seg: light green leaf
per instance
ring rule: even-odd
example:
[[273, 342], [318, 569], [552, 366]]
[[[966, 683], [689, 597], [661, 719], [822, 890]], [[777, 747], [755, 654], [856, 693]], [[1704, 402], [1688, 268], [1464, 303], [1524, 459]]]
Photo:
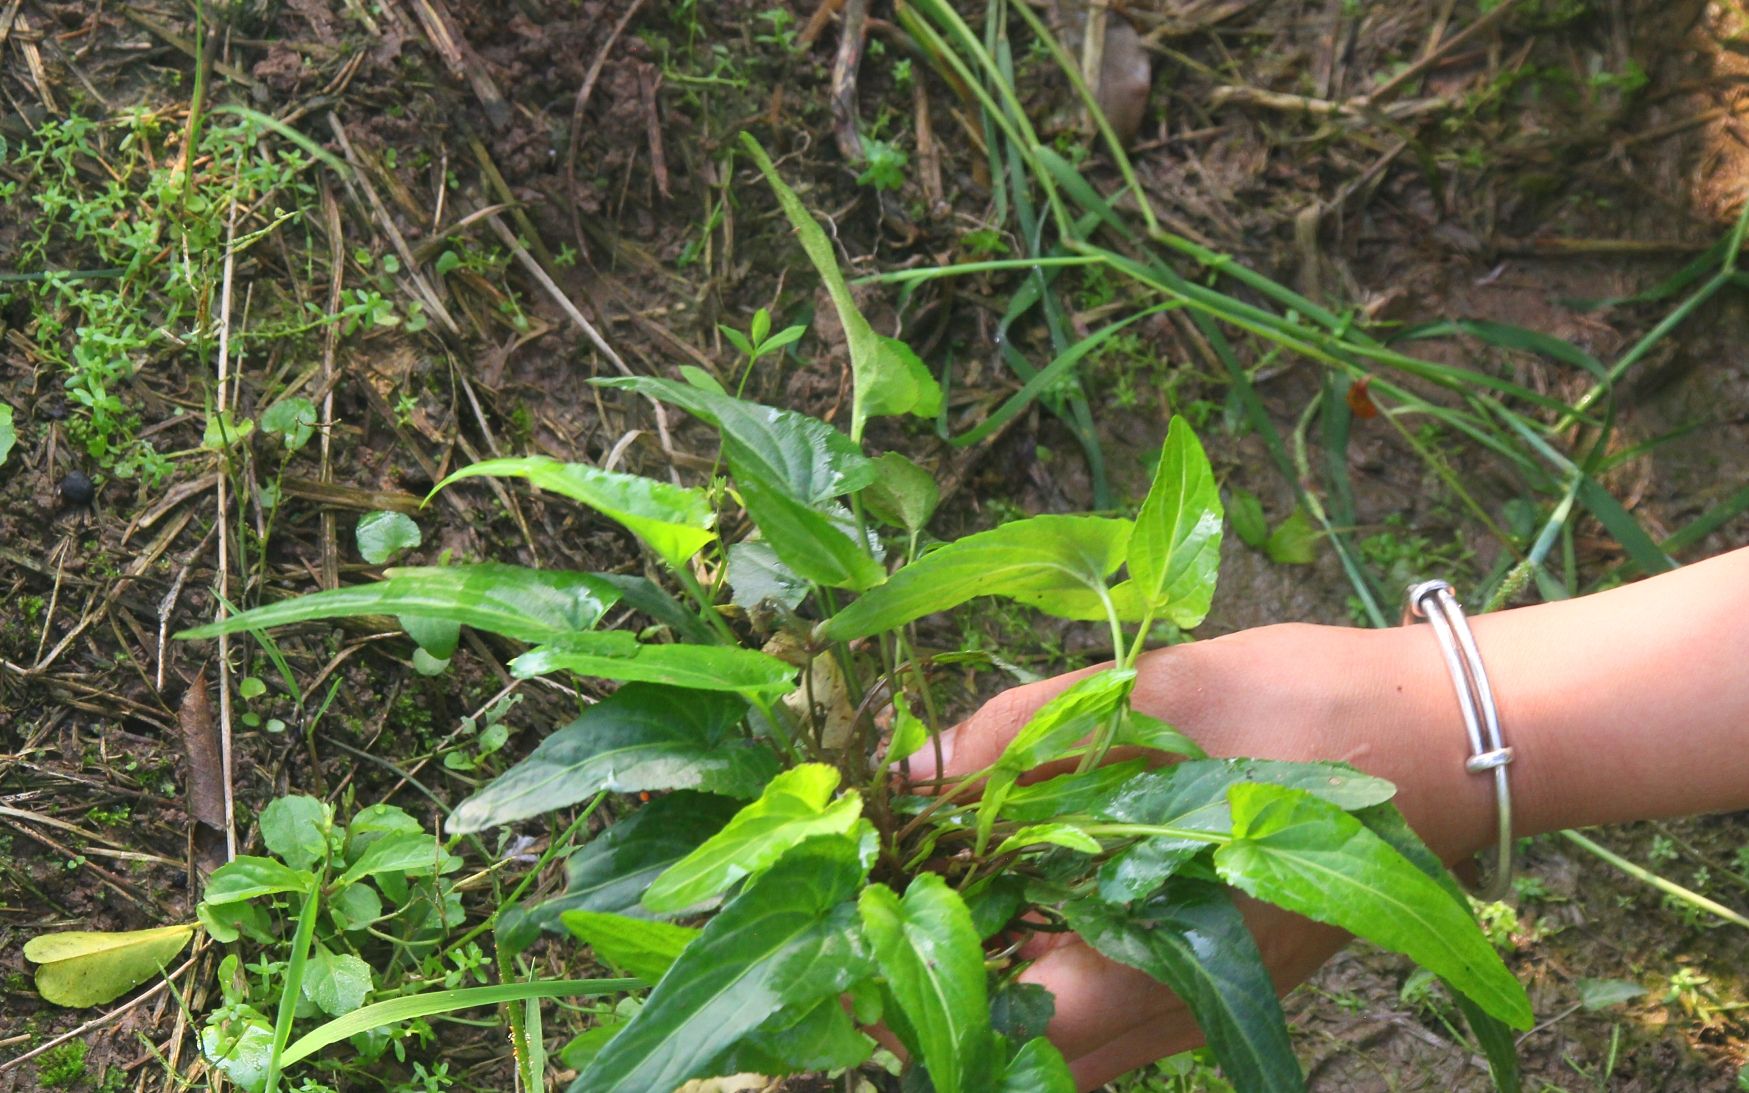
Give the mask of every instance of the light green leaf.
[[989, 1079], [991, 1035], [981, 941], [966, 906], [939, 874], [923, 873], [911, 881], [902, 900], [884, 884], [873, 884], [860, 893], [858, 907], [864, 931], [886, 983], [914, 1037], [913, 1047], [922, 1058], [937, 1093], [985, 1089]]
[[774, 776], [759, 799], [742, 808], [725, 827], [658, 877], [643, 895], [643, 906], [654, 912], [678, 912], [719, 894], [744, 877], [767, 868], [792, 847], [813, 836], [847, 833], [861, 815], [861, 797], [854, 789], [831, 801], [841, 775], [834, 767], [808, 762]]
[[384, 913], [381, 899], [373, 888], [365, 884], [352, 884], [338, 890], [326, 904], [330, 918], [338, 928], [344, 931], [358, 930], [375, 922]]
[[559, 915], [563, 923], [573, 935], [591, 948], [599, 958], [619, 974], [632, 976], [653, 984], [659, 981], [681, 953], [701, 932], [697, 928], [615, 914], [582, 910], [568, 910]]
[[1131, 528], [1129, 521], [1087, 516], [1044, 515], [1016, 521], [951, 542], [926, 554], [820, 626], [820, 635], [831, 640], [849, 640], [897, 627], [931, 613], [947, 610], [980, 595], [995, 595], [1013, 599], [1053, 614], [1060, 599], [1078, 593], [1085, 595], [1104, 587], [1104, 580], [1120, 565]]
[[620, 793], [689, 788], [741, 798], [756, 796], [779, 768], [770, 750], [742, 741], [725, 741], [725, 734], [745, 716], [746, 704], [731, 696], [630, 682], [542, 741], [531, 755], [458, 805], [445, 823], [449, 834], [465, 834], [520, 820], [574, 804], [605, 790]]
[[1076, 901], [1062, 908], [1072, 929], [1105, 957], [1141, 969], [1171, 989], [1188, 1006], [1226, 1074], [1238, 1089], [1266, 1093], [1304, 1089], [1304, 1081], [1275, 991], [1252, 937], [1228, 895], [1216, 885], [1183, 881], [1170, 899], [1157, 899], [1133, 910], [1117, 910], [1096, 901]]
[[891, 739], [888, 745], [885, 763], [890, 765], [901, 761], [918, 752], [929, 742], [929, 727], [913, 713], [903, 695], [897, 695], [894, 701], [895, 715]]
[[1076, 1093], [1077, 1086], [1066, 1062], [1057, 1048], [1048, 1039], [1037, 1037], [1026, 1042], [1008, 1063], [1001, 1080], [996, 1089], [996, 1093]]
[[247, 438], [254, 429], [254, 420], [247, 418], [238, 419], [228, 410], [214, 412], [209, 409], [203, 433], [202, 446], [206, 450], [221, 451]]
[[341, 1016], [360, 1008], [373, 986], [371, 966], [358, 956], [347, 953], [335, 954], [318, 941], [311, 950], [303, 984], [303, 995], [324, 1012], [332, 1016]]
[[1033, 846], [1048, 845], [1061, 847], [1087, 854], [1099, 854], [1104, 849], [1097, 840], [1079, 828], [1066, 823], [1041, 823], [1022, 827], [996, 847], [995, 854], [999, 855]]
[[794, 848], [714, 917], [668, 970], [629, 1025], [605, 1047], [570, 1087], [570, 1093], [643, 1093], [670, 1089], [705, 1072], [728, 1048], [782, 1010], [802, 1013], [824, 999], [833, 999], [867, 974], [869, 958], [863, 948], [854, 904], [847, 902], [865, 876], [852, 841], [841, 837], [816, 838]]
[[1273, 561], [1279, 564], [1309, 565], [1315, 561], [1318, 533], [1302, 509], [1296, 508], [1270, 535], [1264, 546], [1265, 554]]
[[898, 452], [886, 452], [875, 460], [876, 476], [873, 482], [862, 491], [861, 500], [868, 511], [884, 523], [911, 531], [920, 530], [927, 524], [939, 501], [939, 489], [932, 475]]
[[1093, 812], [1095, 806], [1106, 801], [1148, 768], [1144, 760], [1134, 759], [1118, 763], [1108, 763], [1088, 771], [1065, 774], [1011, 790], [1001, 809], [1001, 818], [1025, 822], [1044, 822], [1061, 816]]
[[1249, 894], [1317, 920], [1333, 924], [1417, 961], [1513, 1028], [1528, 1029], [1534, 1020], [1526, 993], [1466, 913], [1436, 883], [1352, 816], [1303, 792], [1270, 785], [1242, 784], [1230, 788], [1234, 840], [1215, 851], [1215, 866], [1224, 880]]
[[651, 915], [639, 900], [651, 881], [722, 829], [739, 809], [736, 803], [720, 796], [681, 790], [658, 798], [606, 829], [566, 861], [566, 890], [559, 896], [534, 905], [509, 909], [500, 918], [497, 932], [501, 943], [518, 952], [533, 942], [541, 930], [559, 931], [559, 917], [565, 910], [580, 909], [639, 916]]
[[634, 643], [621, 648], [580, 647], [574, 637], [561, 645], [543, 645], [510, 661], [510, 669], [517, 678], [529, 678], [561, 670], [607, 679], [648, 682], [695, 690], [735, 692], [751, 696], [777, 697], [794, 689], [795, 667], [758, 651], [727, 646]]
[[355, 537], [360, 555], [370, 564], [379, 565], [387, 562], [407, 550], [416, 548], [422, 544], [422, 534], [412, 519], [403, 513], [391, 511], [377, 511], [362, 515], [356, 524]]
[[253, 899], [261, 896], [290, 892], [306, 893], [314, 884], [313, 874], [303, 870], [294, 870], [272, 858], [241, 855], [217, 869], [209, 876], [203, 894], [203, 902], [215, 905]]
[[1185, 418], [1174, 417], [1163, 445], [1153, 484], [1139, 512], [1128, 546], [1127, 560], [1130, 576], [1145, 600], [1162, 616], [1184, 629], [1196, 627], [1207, 616], [1215, 586], [1222, 533], [1220, 496], [1207, 457]]
[[1195, 759], [1207, 758], [1206, 752], [1195, 742], [1165, 722], [1136, 710], [1127, 710], [1113, 744], [1119, 746], [1140, 747]]
[[274, 1047], [273, 1029], [263, 1015], [249, 1007], [243, 1007], [244, 1012], [232, 1017], [221, 1025], [209, 1024], [201, 1030], [201, 1050], [206, 1059], [238, 1086], [249, 1093], [260, 1093], [265, 1087]]
[[520, 477], [540, 488], [580, 502], [628, 528], [674, 569], [683, 565], [712, 539], [713, 512], [705, 492], [638, 476], [603, 470], [583, 463], [566, 463], [545, 457], [487, 459], [454, 472], [432, 489], [433, 494], [458, 480], [477, 476]]
[[742, 143], [773, 189], [804, 250], [820, 276], [838, 314], [847, 339], [853, 374], [852, 438], [860, 439], [866, 419], [873, 416], [910, 413], [927, 418], [940, 411], [941, 389], [920, 360], [903, 343], [876, 333], [858, 308], [839, 267], [832, 245], [821, 227], [779, 175], [758, 141], [745, 131], [741, 135]]
[[194, 925], [188, 924], [125, 932], [98, 932], [76, 931], [40, 935], [27, 941], [22, 949], [25, 958], [39, 965], [34, 976], [37, 989], [44, 999], [57, 1005], [80, 1008], [105, 1004], [157, 975], [182, 951], [194, 933]]
[[374, 583], [322, 591], [251, 610], [176, 635], [182, 639], [200, 639], [315, 620], [361, 616], [416, 616], [459, 623], [531, 643], [551, 641], [591, 629], [620, 594], [613, 585], [592, 574], [487, 563], [467, 566], [398, 568], [389, 570], [385, 579]]
[[821, 511], [800, 502], [747, 469], [730, 456], [730, 465], [749, 515], [766, 542], [785, 566], [801, 578], [826, 586], [860, 591], [877, 585], [886, 579], [886, 570], [871, 556], [866, 544], [857, 543], [854, 527], [846, 528]]
[[461, 867], [461, 860], [445, 850], [437, 838], [422, 831], [392, 833], [373, 841], [334, 883], [339, 888], [369, 877], [385, 874], [402, 874], [439, 875], [451, 872]]
[[16, 434], [14, 422], [14, 412], [11, 406], [0, 402], [0, 465], [2, 467], [16, 443]]
[[294, 452], [304, 447], [313, 436], [319, 421], [316, 407], [309, 399], [298, 397], [284, 398], [270, 406], [261, 416], [260, 425], [264, 432], [280, 436], [287, 451]]
[[828, 424], [803, 414], [736, 399], [717, 390], [651, 377], [627, 377], [595, 380], [600, 385], [628, 389], [675, 405], [717, 427], [723, 435], [723, 453], [750, 474], [775, 487], [802, 504], [812, 506], [867, 486], [874, 478], [874, 465], [851, 439]]
[[294, 869], [308, 869], [326, 858], [329, 833], [332, 827], [332, 812], [325, 803], [310, 796], [294, 795], [275, 799], [262, 810], [259, 822], [260, 833], [268, 850]]

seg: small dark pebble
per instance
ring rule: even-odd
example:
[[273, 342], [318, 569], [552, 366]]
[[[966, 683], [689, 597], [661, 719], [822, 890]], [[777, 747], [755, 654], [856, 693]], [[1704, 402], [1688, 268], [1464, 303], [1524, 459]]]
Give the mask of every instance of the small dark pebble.
[[95, 494], [95, 487], [90, 477], [83, 472], [75, 470], [68, 473], [59, 484], [59, 491], [64, 501], [72, 505], [83, 506], [90, 504]]

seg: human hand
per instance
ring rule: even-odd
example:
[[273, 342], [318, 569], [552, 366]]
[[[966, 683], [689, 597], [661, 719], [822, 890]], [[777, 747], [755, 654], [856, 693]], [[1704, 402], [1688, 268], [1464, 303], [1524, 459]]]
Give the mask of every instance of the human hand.
[[[1214, 756], [1241, 756], [1298, 761], [1342, 760], [1399, 785], [1398, 806], [1430, 846], [1450, 862], [1485, 844], [1492, 813], [1486, 793], [1462, 776], [1466, 744], [1435, 644], [1411, 630], [1373, 631], [1292, 624], [1266, 627], [1153, 652], [1140, 657], [1132, 706], [1178, 727]], [[1079, 1087], [1087, 1090], [1143, 1064], [1201, 1043], [1201, 1035], [1184, 1004], [1147, 973], [1107, 960], [1071, 934], [1040, 935], [1021, 950], [1033, 963], [1022, 978], [1045, 986], [1056, 997], [1056, 1013], [1048, 1032], [1069, 1062]], [[946, 777], [967, 775], [991, 764], [1035, 710], [1087, 671], [1012, 689], [993, 699], [942, 739]], [[1285, 990], [1311, 974], [1347, 940], [1344, 933], [1240, 896], [1239, 904], [1278, 989]], [[934, 776], [934, 749], [924, 748], [912, 761], [912, 778]]]

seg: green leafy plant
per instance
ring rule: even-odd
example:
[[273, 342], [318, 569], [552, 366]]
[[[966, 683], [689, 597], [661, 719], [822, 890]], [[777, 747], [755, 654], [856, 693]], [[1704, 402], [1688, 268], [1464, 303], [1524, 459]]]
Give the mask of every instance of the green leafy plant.
[[[750, 138], [746, 142], [831, 294], [850, 347], [854, 389], [849, 435], [799, 413], [738, 400], [703, 372], [601, 381], [671, 404], [717, 429], [729, 488], [716, 494], [552, 459], [501, 459], [463, 469], [436, 488], [481, 475], [519, 477], [581, 503], [636, 535], [673, 581], [490, 565], [389, 570], [384, 581], [285, 600], [183, 634], [193, 639], [356, 614], [397, 616], [422, 648], [452, 646], [462, 624], [531, 644], [508, 665], [517, 678], [562, 673], [619, 685], [452, 813], [451, 835], [505, 826], [615, 792], [649, 798], [569, 856], [563, 894], [509, 909], [495, 921], [500, 973], [541, 933], [574, 938], [628, 979], [624, 1000], [564, 1053], [580, 1070], [572, 1093], [666, 1089], [704, 1075], [835, 1070], [869, 1061], [876, 1044], [856, 1026], [884, 1023], [937, 1091], [1072, 1091], [1066, 1062], [1041, 1034], [1053, 1003], [1020, 982], [1014, 937], [1037, 929], [1072, 930], [1105, 956], [1141, 969], [1183, 997], [1237, 1089], [1303, 1088], [1272, 981], [1229, 893], [1233, 888], [1403, 951], [1443, 980], [1505, 1086], [1516, 1081], [1509, 1027], [1530, 1027], [1529, 1000], [1477, 927], [1465, 898], [1388, 802], [1394, 787], [1343, 765], [1207, 758], [1192, 741], [1129, 704], [1144, 640], [1156, 622], [1193, 629], [1209, 611], [1223, 532], [1214, 473], [1186, 421], [1171, 422], [1149, 492], [1134, 520], [1088, 515], [1033, 515], [946, 543], [927, 537], [937, 493], [929, 475], [896, 453], [866, 454], [863, 427], [873, 415], [935, 415], [941, 394], [928, 370], [903, 344], [876, 334], [852, 301], [824, 233]], [[982, 596], [1106, 629], [1112, 661], [1039, 709], [991, 764], [958, 779], [911, 785], [905, 759], [934, 745], [940, 688], [951, 667], [920, 651], [921, 620]], [[273, 1025], [257, 1014], [222, 1024], [266, 1052], [266, 1089], [298, 1051], [285, 1051], [292, 1013], [320, 954], [349, 951], [319, 910], [331, 893], [375, 876], [376, 846], [357, 851], [309, 801], [309, 821], [269, 839], [280, 859], [240, 859], [212, 878], [202, 916], [234, 935], [244, 924], [214, 912], [281, 898], [299, 916]], [[418, 860], [392, 856], [396, 869], [441, 872], [442, 852], [420, 834]], [[596, 629], [616, 603], [649, 620], [638, 632]], [[495, 989], [563, 994], [563, 985], [506, 981]], [[1172, 762], [1104, 761], [1120, 745]], [[1048, 763], [1067, 772], [1027, 785], [1028, 773]], [[364, 998], [323, 993], [336, 1013]]]

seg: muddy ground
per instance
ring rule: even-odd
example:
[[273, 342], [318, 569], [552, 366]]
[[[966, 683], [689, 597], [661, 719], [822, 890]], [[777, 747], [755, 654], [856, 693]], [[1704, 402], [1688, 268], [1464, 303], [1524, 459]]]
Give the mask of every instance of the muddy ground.
[[[266, 232], [227, 272], [208, 253], [156, 254], [229, 280], [233, 339], [220, 355], [205, 312], [140, 354], [114, 391], [163, 465], [127, 468], [95, 455], [39, 312], [16, 290], [4, 312], [0, 400], [15, 409], [18, 443], [0, 472], [0, 941], [0, 1090], [40, 1089], [60, 1075], [21, 1055], [92, 1018], [38, 1000], [19, 946], [49, 928], [132, 929], [190, 918], [197, 781], [178, 718], [194, 680], [221, 687], [214, 648], [160, 637], [211, 617], [217, 589], [244, 603], [367, 578], [350, 529], [364, 511], [408, 509], [448, 470], [492, 453], [534, 452], [696, 477], [711, 468], [709, 438], [677, 421], [666, 439], [643, 409], [584, 383], [619, 367], [662, 376], [691, 363], [728, 376], [736, 359], [716, 324], [744, 326], [755, 307], [815, 327], [783, 367], [755, 370], [749, 393], [826, 414], [843, 413], [847, 359], [791, 238], [745, 158], [728, 155], [738, 130], [755, 131], [860, 274], [1016, 252], [1021, 243], [994, 206], [973, 105], [930, 68], [881, 0], [870, 7], [854, 116], [910, 158], [897, 190], [863, 186], [840, 150], [829, 85], [841, 25], [812, 0], [293, 1], [222, 4], [197, 28], [191, 3], [24, 3], [2, 5], [0, 266], [17, 275], [89, 267], [92, 242], [59, 232], [34, 249], [42, 172], [23, 156], [43, 121], [77, 114], [103, 124], [70, 169], [93, 192], [118, 178], [130, 110], [158, 119], [154, 157], [183, 157], [192, 95], [273, 117], [350, 168], [352, 182], [314, 165], [244, 212], [229, 233]], [[1441, 319], [1494, 320], [1557, 336], [1610, 363], [1669, 314], [1683, 296], [1584, 308], [1654, 287], [1721, 240], [1749, 193], [1749, 134], [1740, 120], [1747, 25], [1739, 4], [1642, 1], [1134, 0], [1119, 6], [1142, 46], [1113, 111], [1135, 117], [1130, 154], [1166, 228], [1244, 262], [1381, 335]], [[1730, 1090], [1749, 1059], [1749, 934], [1680, 907], [1557, 837], [1536, 840], [1503, 942], [1543, 1021], [1521, 1044], [1531, 1089]], [[280, 686], [233, 711], [240, 815], [293, 788], [362, 804], [389, 799], [428, 819], [489, 772], [446, 767], [462, 722], [501, 692], [500, 649], [465, 645], [448, 676], [423, 678], [399, 636], [350, 627], [338, 642], [288, 640], [288, 666], [306, 692], [341, 684], [320, 724]], [[1679, 533], [1749, 482], [1749, 312], [1733, 284], [1673, 328], [1618, 386], [1608, 488], [1655, 540]], [[1169, 413], [1192, 414], [1229, 489], [1254, 492], [1273, 523], [1294, 510], [1294, 490], [1232, 402], [1226, 376], [1180, 316], [1158, 315], [1082, 370], [1115, 508], [1136, 503]], [[1504, 549], [1439, 472], [1443, 465], [1496, 518], [1526, 492], [1511, 470], [1458, 436], [1426, 435], [1419, 453], [1385, 419], [1356, 415], [1346, 457], [1357, 541], [1380, 587], [1433, 568], [1462, 588], [1489, 574]], [[1485, 1089], [1488, 1081], [1398, 960], [1356, 945], [1286, 1004], [1315, 1090]], [[989, 444], [958, 450], [925, 426], [881, 426], [876, 443], [910, 452], [954, 483], [936, 530], [955, 534], [1019, 512], [1083, 510], [1095, 499], [1083, 440], [1036, 404]], [[1002, 363], [996, 324], [1018, 281], [995, 273], [919, 290], [866, 289], [867, 310], [954, 377], [945, 430], [963, 432], [1019, 384]], [[627, 538], [561, 503], [456, 490], [423, 514], [419, 563], [450, 557], [639, 572]], [[163, 991], [78, 1035], [90, 1048], [66, 1088], [166, 1089], [209, 1082], [176, 998]], [[1231, 540], [1208, 635], [1273, 621], [1355, 622], [1351, 585], [1330, 549], [1292, 566]], [[1749, 824], [1739, 815], [1592, 833], [1610, 847], [1730, 905], [1749, 903]], [[239, 417], [299, 393], [326, 405], [327, 439], [282, 462], [261, 436], [219, 454], [201, 445], [206, 408], [229, 401]], [[1111, 193], [1117, 180], [1048, 55], [1021, 50], [1016, 83], [1040, 131]], [[1089, 634], [990, 611], [951, 631], [1041, 674], [1077, 665], [1096, 646]], [[1590, 379], [1548, 356], [1445, 337], [1414, 351], [1574, 399]], [[1288, 434], [1328, 381], [1318, 364], [1241, 340], [1236, 346], [1275, 425]], [[500, 1035], [456, 1026], [443, 1047], [462, 1088], [510, 1088]], [[1581, 589], [1621, 572], [1628, 555], [1595, 520], [1579, 518], [1561, 548]], [[1068, 278], [1062, 290], [1078, 334], [1133, 303], [1129, 288]], [[532, 690], [495, 765], [530, 749], [563, 700]], [[1682, 561], [1749, 543], [1749, 520], [1735, 516], [1681, 546]], [[211, 951], [177, 978], [197, 1014], [216, 997]], [[1580, 1004], [1584, 980], [1627, 980], [1645, 993], [1591, 1010]], [[298, 323], [337, 297], [361, 316], [348, 326]], [[1051, 356], [1039, 329], [1010, 333], [1036, 367]], [[1081, 15], [1067, 2], [1040, 8], [1073, 36]], [[545, 289], [505, 240], [516, 238], [556, 285]], [[1003, 682], [992, 674], [966, 684], [964, 706]], [[1118, 1089], [1194, 1088], [1160, 1075]], [[387, 300], [395, 322], [373, 321], [368, 292]], [[262, 486], [281, 499], [269, 526]], [[577, 970], [553, 947], [551, 971]], [[71, 472], [96, 483], [86, 503]]]

